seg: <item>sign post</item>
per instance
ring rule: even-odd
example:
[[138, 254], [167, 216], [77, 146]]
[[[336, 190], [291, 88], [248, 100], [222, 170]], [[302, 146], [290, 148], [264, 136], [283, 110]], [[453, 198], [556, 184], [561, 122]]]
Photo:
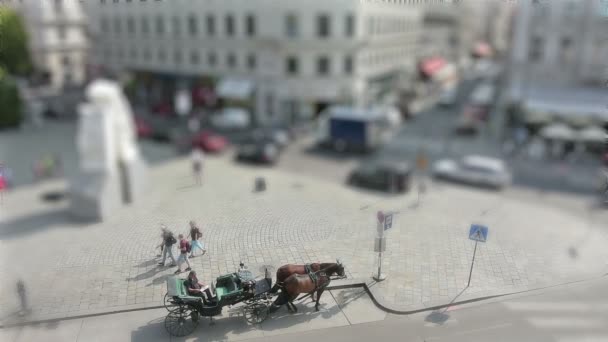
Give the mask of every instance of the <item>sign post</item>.
[[472, 274], [476, 253], [478, 242], [486, 242], [488, 233], [488, 228], [485, 226], [473, 224], [470, 228], [469, 235], [469, 239], [474, 240], [475, 244], [470, 271], [469, 277], [468, 279], [467, 288], [469, 287], [471, 282]]
[[375, 239], [374, 251], [378, 252], [378, 261], [377, 274], [374, 275], [373, 279], [377, 281], [381, 281], [386, 279], [386, 275], [382, 273], [382, 254], [386, 249], [386, 239], [384, 236], [384, 232], [392, 228], [393, 220], [393, 213], [386, 214], [381, 211], [378, 211], [377, 216], [377, 236]]

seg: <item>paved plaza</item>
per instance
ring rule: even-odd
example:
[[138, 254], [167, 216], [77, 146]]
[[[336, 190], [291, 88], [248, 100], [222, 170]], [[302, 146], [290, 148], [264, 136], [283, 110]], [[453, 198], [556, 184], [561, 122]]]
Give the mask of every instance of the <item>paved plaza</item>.
[[[544, 204], [543, 197], [559, 196], [549, 193], [521, 196], [508, 192], [504, 194], [434, 183], [418, 205], [415, 194], [392, 196], [350, 189], [342, 185], [274, 169], [237, 165], [227, 156], [207, 159], [203, 187], [193, 186], [188, 159], [178, 159], [160, 164], [151, 169], [148, 193], [144, 201], [118, 211], [106, 222], [88, 225], [70, 221], [65, 212], [67, 202], [50, 203], [40, 200], [45, 192], [66, 190], [62, 180], [22, 187], [5, 196], [1, 209], [0, 240], [1, 317], [5, 323], [15, 321], [18, 307], [16, 280], [25, 280], [31, 313], [28, 320], [79, 315], [162, 305], [166, 278], [176, 269], [158, 267], [159, 223], [166, 223], [175, 233], [186, 233], [188, 220], [196, 220], [202, 227], [208, 254], [191, 260], [202, 281], [210, 281], [220, 274], [234, 271], [242, 260], [255, 272], [289, 263], [341, 260], [346, 264], [349, 278], [369, 281], [372, 292], [381, 303], [395, 310], [414, 310], [471, 298], [526, 290], [606, 274], [608, 254], [604, 214], [593, 211], [585, 205], [568, 206], [568, 210]], [[373, 245], [376, 210], [387, 210], [396, 212], [394, 228], [388, 232], [388, 243], [384, 266], [388, 279], [375, 285], [371, 280], [376, 261]], [[490, 227], [488, 242], [479, 245], [471, 286], [464, 291], [468, 278], [473, 246], [467, 235], [470, 223], [481, 223]], [[269, 190], [259, 193], [252, 191], [256, 176], [266, 176]]]

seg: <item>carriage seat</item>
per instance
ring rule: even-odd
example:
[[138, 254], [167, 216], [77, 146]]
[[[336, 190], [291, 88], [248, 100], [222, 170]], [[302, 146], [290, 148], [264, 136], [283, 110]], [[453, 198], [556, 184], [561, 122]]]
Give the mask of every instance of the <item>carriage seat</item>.
[[185, 279], [181, 279], [173, 276], [167, 278], [167, 291], [169, 296], [178, 298], [184, 302], [194, 302], [201, 301], [202, 297], [192, 296], [189, 294], [185, 285]]
[[218, 301], [221, 301], [223, 297], [226, 299], [231, 298], [237, 294], [241, 292], [241, 282], [236, 274], [230, 274], [218, 277], [216, 283], [216, 288], [215, 290]]

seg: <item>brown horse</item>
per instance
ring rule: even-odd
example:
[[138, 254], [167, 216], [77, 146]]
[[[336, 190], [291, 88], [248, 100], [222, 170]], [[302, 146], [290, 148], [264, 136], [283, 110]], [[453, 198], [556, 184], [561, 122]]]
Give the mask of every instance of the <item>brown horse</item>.
[[289, 310], [297, 312], [297, 308], [293, 302], [300, 294], [305, 293], [312, 296], [316, 292], [316, 299], [315, 310], [319, 312], [319, 303], [321, 295], [329, 284], [331, 280], [331, 275], [337, 275], [341, 277], [345, 276], [344, 266], [340, 263], [333, 263], [328, 266], [316, 272], [304, 275], [298, 274], [293, 274], [283, 281], [281, 292], [272, 305], [271, 311], [276, 311], [278, 307], [284, 304], [287, 304]]
[[[276, 274], [276, 280], [275, 284], [270, 291], [270, 293], [276, 293], [283, 286], [283, 282], [290, 276], [293, 274], [297, 274], [304, 275], [308, 273], [306, 269], [306, 265], [291, 264], [287, 264], [278, 268]], [[318, 272], [325, 269], [337, 263], [312, 263], [308, 264], [311, 272]], [[337, 261], [338, 265], [341, 262]]]

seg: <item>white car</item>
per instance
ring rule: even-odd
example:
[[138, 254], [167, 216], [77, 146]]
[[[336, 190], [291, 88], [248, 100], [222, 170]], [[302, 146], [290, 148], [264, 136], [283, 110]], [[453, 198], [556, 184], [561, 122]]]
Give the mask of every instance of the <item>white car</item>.
[[432, 167], [433, 176], [437, 178], [481, 186], [486, 186], [498, 189], [501, 189], [510, 184], [512, 180], [511, 174], [502, 160], [494, 158], [472, 155], [463, 158], [459, 161], [448, 159], [439, 160]]
[[221, 129], [241, 129], [249, 127], [250, 123], [250, 115], [248, 111], [244, 109], [238, 108], [225, 108], [211, 117], [211, 122], [214, 127]]

